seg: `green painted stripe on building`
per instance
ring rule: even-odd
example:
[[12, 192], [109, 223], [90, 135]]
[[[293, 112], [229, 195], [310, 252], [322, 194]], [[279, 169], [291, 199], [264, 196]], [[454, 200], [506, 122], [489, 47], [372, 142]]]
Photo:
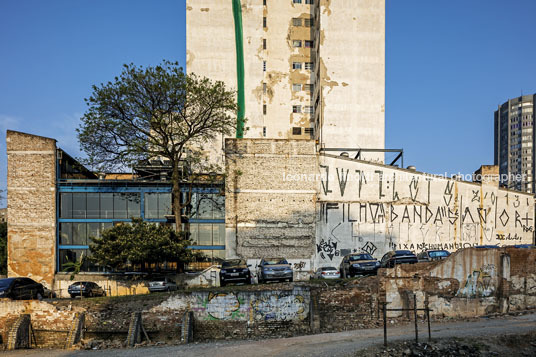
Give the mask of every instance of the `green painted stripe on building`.
[[237, 68], [237, 84], [238, 88], [237, 95], [237, 102], [238, 106], [237, 119], [236, 138], [243, 138], [245, 113], [245, 100], [244, 77], [244, 61], [243, 38], [241, 3], [241, 0], [232, 0], [235, 29], [236, 60]]

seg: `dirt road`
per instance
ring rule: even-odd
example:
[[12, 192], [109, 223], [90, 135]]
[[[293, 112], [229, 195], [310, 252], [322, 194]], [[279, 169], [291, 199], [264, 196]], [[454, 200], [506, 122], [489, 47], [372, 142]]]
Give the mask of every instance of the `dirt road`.
[[[91, 351], [31, 350], [0, 353], [0, 356], [44, 355], [51, 356], [131, 356], [158, 357], [171, 355], [176, 356], [221, 356], [244, 357], [267, 356], [347, 356], [352, 354], [356, 351], [383, 342], [383, 329], [370, 329], [337, 333], [302, 336], [290, 338], [272, 339], [257, 341], [239, 341], [206, 343], [174, 346], [151, 347], [131, 349]], [[432, 323], [432, 338], [490, 336], [508, 334], [521, 334], [536, 331], [536, 313], [527, 315], [492, 318], [482, 318], [478, 320], [466, 322]], [[413, 324], [406, 326], [388, 328], [389, 341], [410, 339], [414, 338]], [[426, 335], [426, 325], [420, 324], [420, 335], [425, 341]]]

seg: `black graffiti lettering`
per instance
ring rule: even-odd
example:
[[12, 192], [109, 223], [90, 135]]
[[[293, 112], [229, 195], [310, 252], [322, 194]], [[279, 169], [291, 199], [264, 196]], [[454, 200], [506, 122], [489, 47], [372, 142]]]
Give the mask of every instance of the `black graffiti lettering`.
[[452, 211], [449, 207], [448, 209], [448, 218], [451, 225], [454, 225], [459, 217], [458, 210]]
[[370, 254], [371, 255], [372, 255], [376, 252], [377, 248], [372, 242], [368, 241], [361, 249], [361, 250]]
[[352, 205], [350, 202], [348, 205], [348, 222], [357, 222], [357, 220], [355, 219], [350, 218], [352, 217], [351, 215], [351, 211], [350, 209]]
[[480, 190], [472, 190], [473, 197], [472, 198], [471, 202], [480, 202]]
[[329, 166], [321, 165], [319, 165], [320, 168], [325, 170], [326, 175], [325, 176], [326, 179], [325, 184], [321, 174], [321, 184], [325, 195], [332, 192], [333, 191], [329, 190]]
[[339, 206], [339, 204], [337, 203], [328, 202], [326, 205], [325, 221], [327, 224], [328, 220], [328, 214], [329, 210], [338, 210]]
[[505, 209], [503, 209], [503, 210], [500, 216], [499, 215], [499, 220], [500, 220], [503, 227], [505, 227], [509, 220], [509, 216]]
[[[365, 204], [361, 204], [360, 202], [359, 207], [359, 221], [362, 222], [367, 222], [367, 206], [365, 202]], [[364, 220], [362, 214], [364, 211]]]
[[515, 200], [513, 204], [514, 208], [516, 208], [520, 206], [520, 204], [519, 195], [514, 195], [515, 199]]
[[395, 213], [394, 207], [391, 203], [390, 208], [391, 222], [393, 222], [398, 218], [398, 214]]
[[470, 217], [472, 223], [475, 223], [469, 207], [466, 207], [463, 214], [462, 215], [462, 223], [465, 223], [466, 218], [469, 216], [469, 219]]
[[364, 181], [365, 185], [367, 183], [366, 178], [362, 171], [360, 170], [355, 170], [355, 172], [359, 174], [358, 194], [359, 199], [361, 196], [361, 191], [363, 183]]
[[443, 198], [446, 205], [449, 206], [453, 196], [452, 190], [454, 185], [454, 182], [447, 182], [446, 185], [444, 192], [444, 196]]
[[403, 215], [402, 220], [403, 223], [406, 218], [408, 222], [411, 222], [410, 219], [408, 208], [409, 207], [405, 206]]
[[434, 213], [430, 210], [428, 206], [426, 206], [425, 215], [425, 221], [426, 225], [434, 216]]
[[420, 206], [414, 205], [413, 207], [414, 209], [413, 214], [415, 224], [417, 221], [417, 215], [419, 219], [419, 223], [422, 223], [422, 206]]
[[414, 201], [415, 201], [419, 190], [418, 185], [419, 178], [414, 176], [413, 176], [412, 180], [409, 185], [410, 192], [410, 196], [413, 202]]
[[443, 224], [441, 211], [440, 207], [438, 207], [436, 213], [434, 221], [434, 224], [437, 224], [439, 221], [442, 225]]
[[346, 170], [346, 174], [344, 175], [344, 170], [342, 167], [339, 175], [339, 170], [340, 169], [336, 168], [337, 175], [341, 197], [345, 196], [344, 195], [347, 182], [348, 178], [349, 169]]
[[383, 171], [377, 170], [375, 170], [375, 174], [376, 172], [379, 176], [379, 199], [382, 199], [380, 198], [385, 197], [385, 194], [382, 193], [383, 189]]
[[478, 207], [477, 210], [479, 217], [481, 225], [482, 224], [487, 223], [487, 218], [490, 211], [490, 209], [486, 210], [487, 209]]

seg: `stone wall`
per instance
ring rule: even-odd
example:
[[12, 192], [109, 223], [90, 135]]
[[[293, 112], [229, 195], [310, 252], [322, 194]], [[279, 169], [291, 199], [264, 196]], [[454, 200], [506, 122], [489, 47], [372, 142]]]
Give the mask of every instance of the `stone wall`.
[[8, 163], [7, 179], [8, 203], [8, 276], [27, 276], [51, 288], [53, 282], [56, 260], [56, 140], [8, 130], [6, 136]]
[[289, 259], [309, 259], [314, 253], [315, 221], [315, 207], [316, 193], [315, 182], [287, 182], [283, 181], [285, 169], [300, 173], [309, 173], [316, 170], [316, 158], [314, 142], [302, 140], [242, 140], [226, 139], [226, 253], [228, 257], [240, 256], [249, 259], [259, 259], [263, 257], [285, 257]]

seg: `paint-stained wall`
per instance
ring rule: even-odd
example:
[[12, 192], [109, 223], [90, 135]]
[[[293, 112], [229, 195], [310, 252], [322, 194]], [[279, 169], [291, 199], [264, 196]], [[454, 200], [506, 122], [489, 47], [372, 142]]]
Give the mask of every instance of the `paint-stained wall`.
[[[326, 147], [337, 148], [384, 148], [385, 116], [385, 0], [319, 0], [320, 6], [318, 10], [319, 22], [317, 69], [320, 75], [315, 98], [319, 99], [320, 106], [315, 119], [321, 128], [319, 134], [321, 141]], [[375, 153], [366, 153], [362, 158], [383, 162], [383, 154]]]
[[[302, 2], [298, 4], [290, 0], [273, 1], [241, 0], [244, 51], [246, 128], [245, 138], [311, 138], [305, 129], [315, 127], [315, 116], [318, 128], [323, 125], [322, 133], [318, 138], [327, 147], [384, 148], [385, 8], [384, 0], [351, 0]], [[229, 88], [237, 89], [235, 26], [231, 0], [187, 0], [187, 71], [225, 82]], [[381, 153], [363, 157], [383, 161]], [[215, 154], [221, 146], [219, 140], [214, 149]], [[293, 106], [300, 106], [300, 113], [295, 112]], [[297, 136], [293, 128], [302, 128]], [[308, 113], [310, 106], [315, 113]]]
[[532, 195], [498, 188], [496, 181], [480, 184], [435, 176], [413, 171], [359, 161], [337, 156], [321, 155], [319, 165], [322, 177], [319, 183], [319, 199], [317, 204], [316, 265], [339, 264], [342, 256], [355, 251], [365, 250], [380, 259], [385, 252], [394, 249], [408, 249], [417, 252], [430, 248], [436, 248], [454, 251], [460, 248], [481, 245], [494, 245], [529, 244], [533, 242], [534, 219], [534, 199]]

